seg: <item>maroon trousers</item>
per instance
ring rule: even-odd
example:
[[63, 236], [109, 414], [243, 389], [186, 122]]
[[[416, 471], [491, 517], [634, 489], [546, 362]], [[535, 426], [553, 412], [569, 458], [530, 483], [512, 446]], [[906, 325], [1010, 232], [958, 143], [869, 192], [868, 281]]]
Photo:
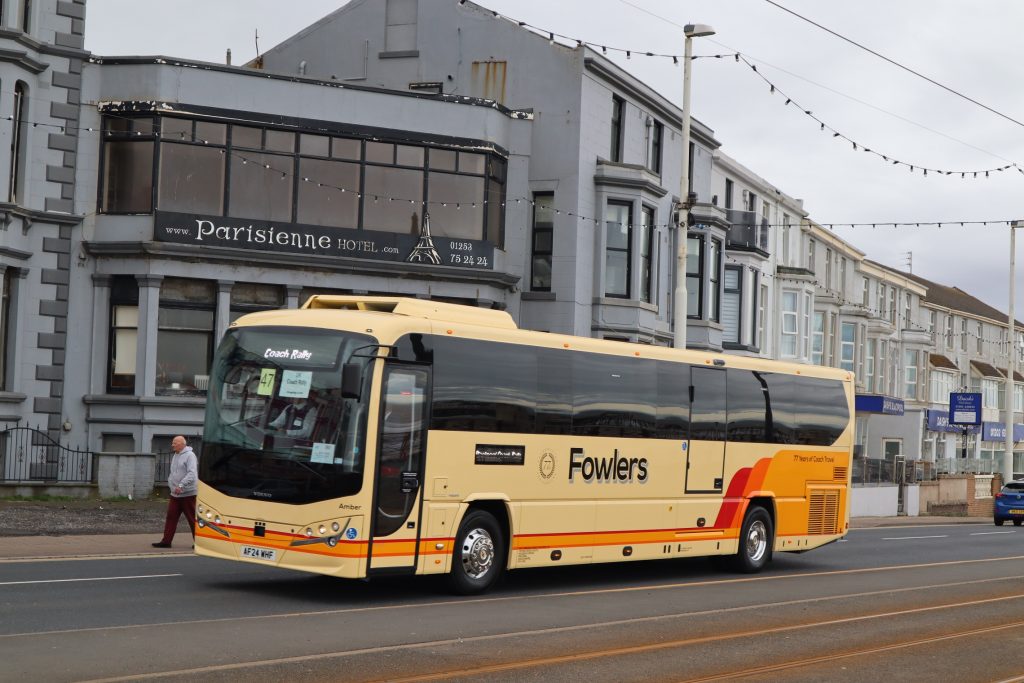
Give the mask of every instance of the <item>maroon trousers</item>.
[[184, 513], [194, 540], [195, 534], [195, 522], [196, 496], [191, 496], [177, 497], [171, 496], [169, 499], [162, 542], [167, 544], [171, 544], [177, 527], [180, 516]]

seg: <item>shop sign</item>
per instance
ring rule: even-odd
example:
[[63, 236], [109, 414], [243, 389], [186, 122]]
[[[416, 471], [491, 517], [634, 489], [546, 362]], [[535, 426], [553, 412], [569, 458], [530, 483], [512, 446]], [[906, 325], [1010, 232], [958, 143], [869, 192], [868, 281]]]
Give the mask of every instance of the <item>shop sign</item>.
[[926, 409], [927, 428], [929, 431], [942, 432], [962, 433], [965, 426], [970, 434], [977, 432], [977, 427], [973, 425], [954, 425], [949, 422], [949, 414], [947, 410]]
[[888, 415], [900, 416], [904, 415], [904, 401], [897, 398], [879, 395], [858, 394], [855, 398], [855, 408], [857, 413], [878, 413]]
[[949, 414], [951, 423], [955, 425], [976, 425], [981, 424], [982, 404], [982, 397], [980, 393], [952, 392], [950, 396], [950, 405]]
[[289, 223], [277, 223], [253, 220], [156, 211], [154, 237], [158, 241], [212, 247], [222, 247], [304, 255], [358, 258], [380, 261], [416, 263], [445, 267], [494, 270], [494, 246], [491, 242], [430, 235], [429, 218], [424, 223], [419, 235], [372, 231]]
[[[982, 426], [982, 441], [1006, 442], [1006, 433], [1005, 424], [996, 422], [984, 422]], [[1024, 424], [1013, 424], [1013, 442], [1024, 440]]]

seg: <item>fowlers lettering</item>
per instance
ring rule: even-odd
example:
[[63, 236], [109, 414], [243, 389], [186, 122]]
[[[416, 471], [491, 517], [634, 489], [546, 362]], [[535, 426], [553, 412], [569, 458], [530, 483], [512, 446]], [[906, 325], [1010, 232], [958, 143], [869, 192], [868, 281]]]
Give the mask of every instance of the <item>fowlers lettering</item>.
[[646, 458], [633, 458], [619, 457], [617, 448], [611, 458], [597, 458], [586, 456], [583, 448], [572, 448], [570, 452], [569, 481], [573, 482], [577, 472], [586, 482], [630, 482], [635, 481], [643, 483], [648, 480], [648, 462]]

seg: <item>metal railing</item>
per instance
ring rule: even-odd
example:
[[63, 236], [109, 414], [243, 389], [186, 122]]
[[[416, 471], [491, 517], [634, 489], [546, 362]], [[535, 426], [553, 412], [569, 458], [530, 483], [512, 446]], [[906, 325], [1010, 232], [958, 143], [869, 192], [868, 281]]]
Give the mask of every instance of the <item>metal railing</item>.
[[55, 441], [45, 432], [31, 427], [16, 426], [0, 429], [0, 481], [6, 482], [77, 483], [91, 483], [93, 479], [93, 453], [87, 450], [70, 448]]

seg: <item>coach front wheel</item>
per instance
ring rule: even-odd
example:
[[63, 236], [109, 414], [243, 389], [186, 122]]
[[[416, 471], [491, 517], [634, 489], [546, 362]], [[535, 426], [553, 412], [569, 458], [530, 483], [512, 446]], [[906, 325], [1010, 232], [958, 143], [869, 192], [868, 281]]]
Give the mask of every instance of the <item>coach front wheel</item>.
[[741, 529], [738, 551], [734, 559], [734, 565], [737, 570], [746, 573], [758, 573], [771, 559], [774, 539], [772, 519], [766, 509], [759, 506], [751, 506], [747, 512]]
[[467, 514], [459, 528], [456, 538], [451, 571], [449, 581], [454, 592], [465, 595], [484, 592], [494, 585], [504, 570], [505, 560], [505, 543], [500, 525], [491, 514], [483, 510], [472, 510]]

